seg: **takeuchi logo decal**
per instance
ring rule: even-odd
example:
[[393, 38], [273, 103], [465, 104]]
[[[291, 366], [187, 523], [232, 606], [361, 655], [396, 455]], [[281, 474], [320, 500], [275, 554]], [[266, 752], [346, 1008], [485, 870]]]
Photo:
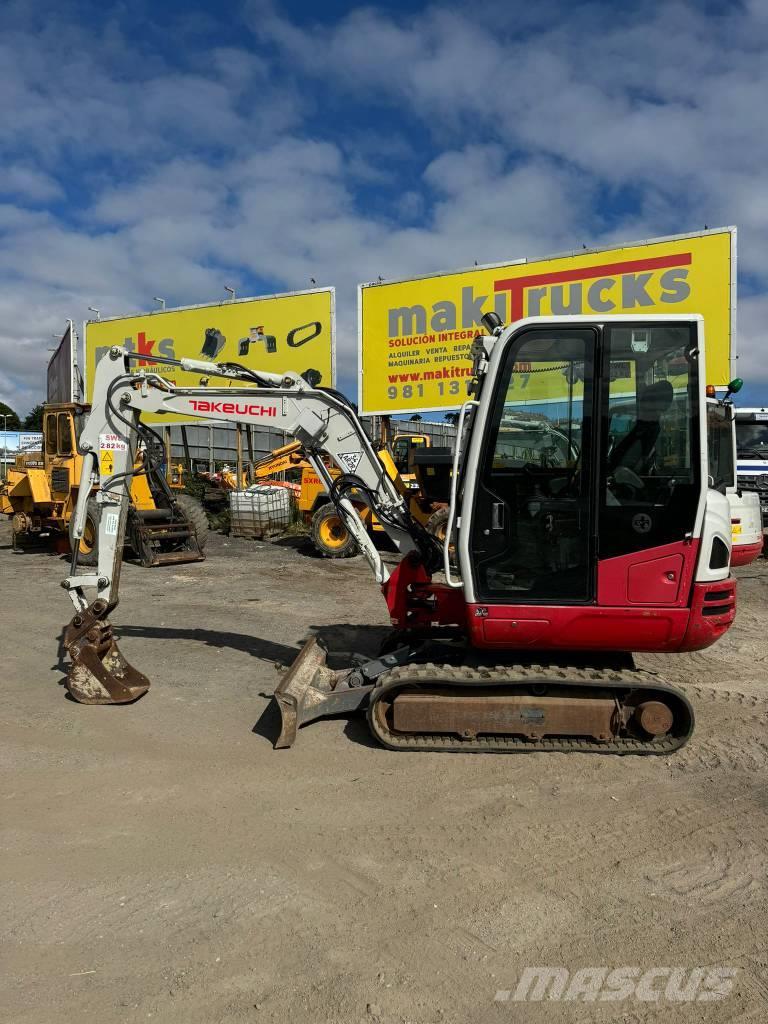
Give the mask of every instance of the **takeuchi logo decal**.
[[[468, 337], [490, 304], [504, 322], [512, 322], [527, 316], [601, 313], [605, 314], [625, 312], [681, 303], [690, 296], [691, 288], [688, 278], [692, 259], [690, 251], [669, 255], [498, 279], [493, 283], [494, 294], [477, 294], [473, 286], [462, 286], [460, 302], [440, 299], [429, 307], [418, 305], [389, 308], [388, 313], [388, 337], [409, 344], [435, 340], [450, 340], [445, 332], [455, 332], [453, 340]], [[390, 348], [399, 344], [390, 341]]]
[[277, 406], [268, 407], [260, 404], [250, 404], [246, 402], [236, 402], [201, 400], [190, 399], [189, 404], [194, 411], [199, 413], [264, 417], [277, 417]]

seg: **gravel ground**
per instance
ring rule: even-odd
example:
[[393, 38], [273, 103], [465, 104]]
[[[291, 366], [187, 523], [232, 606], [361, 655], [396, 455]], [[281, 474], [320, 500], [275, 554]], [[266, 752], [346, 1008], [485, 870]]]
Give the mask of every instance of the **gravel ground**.
[[[57, 638], [72, 609], [57, 583], [68, 571], [60, 557], [38, 552], [12, 554], [8, 527], [0, 527], [3, 788], [2, 845], [3, 1020], [29, 1024], [95, 1021], [102, 1024], [296, 1021], [385, 1024], [594, 1021], [765, 1021], [768, 1016], [766, 771], [768, 767], [765, 600], [768, 569], [763, 561], [741, 571], [738, 623], [717, 646], [702, 654], [640, 659], [688, 690], [698, 715], [691, 744], [670, 758], [625, 758], [554, 754], [487, 756], [387, 752], [372, 742], [361, 719], [334, 719], [309, 725], [289, 752], [271, 749], [277, 723], [268, 699], [280, 675], [312, 630], [320, 630], [336, 651], [374, 651], [387, 623], [384, 604], [362, 561], [322, 562], [295, 541], [272, 545], [215, 538], [206, 563], [149, 570], [126, 566], [116, 623], [126, 657], [154, 681], [150, 693], [133, 707], [81, 707], [66, 699]], [[505, 1002], [525, 966], [736, 968], [731, 995], [709, 1003], [629, 998], [620, 1002]]]

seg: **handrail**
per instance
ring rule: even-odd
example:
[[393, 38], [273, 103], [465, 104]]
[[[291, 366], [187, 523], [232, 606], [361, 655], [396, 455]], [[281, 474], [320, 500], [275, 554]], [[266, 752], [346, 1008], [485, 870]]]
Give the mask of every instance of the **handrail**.
[[455, 514], [458, 486], [459, 470], [461, 457], [462, 439], [464, 424], [467, 413], [471, 408], [479, 406], [479, 402], [475, 400], [467, 400], [461, 408], [457, 425], [456, 447], [454, 453], [451, 482], [449, 512], [447, 521], [443, 555], [444, 561], [444, 569], [447, 585], [456, 589], [463, 587], [463, 581], [453, 579], [451, 575], [450, 562], [450, 541], [456, 518]]

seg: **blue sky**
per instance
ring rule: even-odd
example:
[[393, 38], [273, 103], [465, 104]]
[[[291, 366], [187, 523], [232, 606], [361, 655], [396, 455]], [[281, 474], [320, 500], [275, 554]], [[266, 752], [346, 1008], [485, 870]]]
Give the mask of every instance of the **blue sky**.
[[82, 320], [92, 304], [108, 315], [149, 308], [158, 293], [176, 305], [222, 298], [225, 281], [242, 295], [307, 287], [310, 279], [337, 286], [340, 382], [350, 390], [355, 371], [355, 287], [357, 282], [548, 253], [734, 223], [740, 230], [739, 372], [748, 382], [743, 402], [768, 400], [763, 323], [768, 313], [768, 130], [768, 2], [528, 3], [384, 4], [232, 2], [98, 3], [82, 0], [6, 2], [0, 7], [0, 398], [23, 413], [42, 398], [47, 348], [67, 317]]

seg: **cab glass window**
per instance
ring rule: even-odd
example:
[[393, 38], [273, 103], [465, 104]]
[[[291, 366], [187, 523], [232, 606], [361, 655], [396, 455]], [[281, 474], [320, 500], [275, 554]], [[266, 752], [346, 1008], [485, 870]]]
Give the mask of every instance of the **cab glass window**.
[[45, 449], [47, 454], [54, 455], [57, 453], [57, 420], [56, 416], [52, 414], [47, 417], [45, 423]]
[[68, 455], [72, 454], [73, 448], [73, 443], [70, 416], [66, 413], [62, 413], [58, 415], [58, 453], [61, 455]]
[[397, 468], [400, 473], [407, 473], [410, 469], [410, 458], [411, 452], [414, 448], [425, 445], [424, 439], [419, 437], [410, 437], [402, 436], [395, 439], [392, 446], [392, 450], [393, 460]]
[[593, 591], [592, 458], [594, 368], [597, 337], [595, 328], [556, 327], [525, 330], [509, 344], [497, 381], [495, 396], [489, 418], [473, 519], [471, 544], [477, 592], [481, 600], [541, 602], [582, 602], [590, 599]]
[[735, 484], [735, 469], [733, 456], [732, 407], [709, 402], [707, 409], [708, 455], [710, 486], [724, 494], [727, 488]]
[[758, 421], [758, 416], [768, 420], [768, 414], [757, 414], [755, 421], [737, 420], [736, 427], [737, 452], [739, 458], [757, 460], [763, 460], [768, 459], [768, 422]]

